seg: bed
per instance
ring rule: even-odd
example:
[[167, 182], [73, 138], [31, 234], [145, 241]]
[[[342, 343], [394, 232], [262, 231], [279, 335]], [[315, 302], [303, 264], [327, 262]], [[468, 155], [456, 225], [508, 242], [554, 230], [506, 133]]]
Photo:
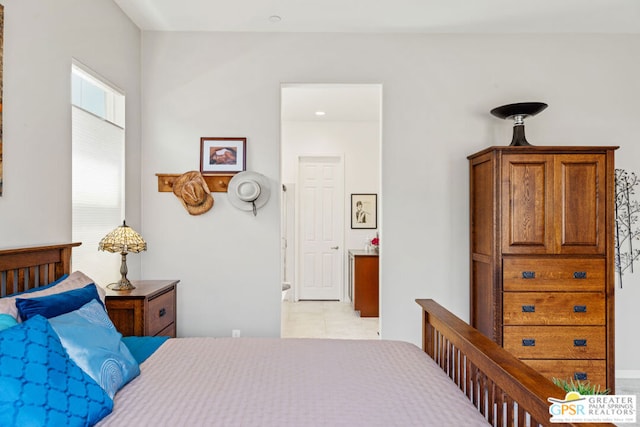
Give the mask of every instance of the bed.
[[[193, 425], [256, 426], [338, 426], [342, 425], [393, 426], [523, 426], [550, 425], [548, 397], [563, 400], [564, 392], [538, 373], [525, 365], [434, 301], [416, 300], [423, 311], [423, 348], [397, 341], [257, 338], [179, 338], [167, 340], [140, 364], [138, 372], [114, 393], [107, 409], [99, 413], [100, 419], [86, 423], [107, 426], [149, 425], [158, 426]], [[0, 250], [0, 295], [7, 302], [10, 294], [37, 289], [71, 273], [70, 257], [72, 248], [78, 243]], [[0, 350], [2, 345], [1, 335], [7, 331], [14, 331], [42, 317], [36, 317], [0, 332]], [[0, 413], [10, 406], [0, 390]], [[57, 317], [47, 319], [53, 324]], [[92, 300], [91, 307], [100, 305]]]

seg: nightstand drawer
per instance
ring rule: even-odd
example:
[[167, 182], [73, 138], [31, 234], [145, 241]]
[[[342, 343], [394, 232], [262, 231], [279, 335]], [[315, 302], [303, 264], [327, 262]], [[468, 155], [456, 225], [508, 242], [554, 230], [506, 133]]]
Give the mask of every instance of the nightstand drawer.
[[508, 257], [503, 260], [503, 291], [604, 291], [605, 277], [605, 260], [601, 258], [566, 258], [549, 261], [540, 258]]
[[591, 292], [576, 292], [572, 293], [550, 292], [504, 292], [503, 297], [503, 313], [505, 325], [605, 325], [605, 299], [603, 294]]
[[605, 326], [504, 326], [503, 347], [520, 359], [606, 359]]
[[147, 315], [148, 329], [147, 327], [148, 335], [155, 336], [164, 329], [173, 324], [175, 320], [175, 287], [172, 290], [149, 300], [148, 307], [149, 311]]
[[157, 333], [156, 336], [161, 336], [176, 337], [176, 329], [175, 323], [173, 323], [168, 326], [162, 330]]

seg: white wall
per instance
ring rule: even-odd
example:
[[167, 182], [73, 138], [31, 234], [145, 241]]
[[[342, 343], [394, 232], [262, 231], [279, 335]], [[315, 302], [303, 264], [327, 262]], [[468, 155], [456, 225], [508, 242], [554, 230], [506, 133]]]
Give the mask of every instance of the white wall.
[[[378, 83], [383, 85], [382, 185], [384, 221], [384, 243], [381, 269], [382, 337], [420, 343], [420, 313], [414, 298], [434, 298], [463, 318], [468, 319], [468, 174], [467, 155], [491, 145], [507, 145], [511, 139], [511, 124], [492, 117], [488, 110], [506, 103], [532, 100], [547, 102], [551, 107], [526, 123], [529, 142], [541, 145], [622, 145], [617, 156], [632, 164], [640, 152], [632, 124], [639, 115], [640, 64], [632, 53], [640, 48], [639, 36], [563, 35], [559, 36], [287, 34], [151, 33], [143, 34], [144, 118], [143, 224], [151, 246], [162, 249], [150, 252], [142, 259], [145, 276], [180, 277], [178, 328], [180, 335], [229, 334], [232, 328], [242, 328], [245, 335], [279, 335], [280, 323], [279, 203], [273, 200], [255, 218], [228, 206], [225, 193], [215, 194], [215, 208], [201, 217], [189, 217], [171, 193], [157, 193], [154, 172], [184, 172], [198, 167], [200, 136], [246, 136], [248, 140], [248, 168], [266, 174], [276, 187], [279, 174], [279, 93], [281, 83]], [[640, 349], [632, 339], [637, 321], [631, 308], [618, 298], [618, 369], [638, 369], [638, 360], [631, 360]], [[629, 276], [624, 293], [640, 287], [640, 279]]]
[[[126, 91], [127, 220], [134, 228], [140, 225], [140, 59], [140, 32], [111, 0], [74, 1], [70, 0], [51, 1], [45, 0], [4, 0], [4, 67], [3, 144], [4, 191], [0, 201], [0, 248], [67, 242], [71, 241], [71, 123], [70, 80], [72, 57], [78, 60]], [[129, 265], [132, 279], [138, 274], [140, 261], [131, 256]]]
[[[616, 298], [615, 302], [616, 310], [616, 371], [627, 370], [628, 374], [620, 373], [617, 376], [627, 376], [640, 378], [640, 363], [638, 359], [640, 348], [638, 344], [638, 327], [640, 323], [638, 315], [638, 305], [640, 301], [640, 259], [634, 265], [634, 274], [629, 270], [625, 271], [622, 277], [622, 288], [620, 284], [616, 273]], [[616, 167], [632, 172], [640, 177], [640, 163], [637, 150], [632, 150], [630, 144], [620, 144], [622, 148], [616, 152]], [[636, 191], [634, 200], [640, 201], [640, 192]], [[636, 240], [634, 244], [639, 244]]]

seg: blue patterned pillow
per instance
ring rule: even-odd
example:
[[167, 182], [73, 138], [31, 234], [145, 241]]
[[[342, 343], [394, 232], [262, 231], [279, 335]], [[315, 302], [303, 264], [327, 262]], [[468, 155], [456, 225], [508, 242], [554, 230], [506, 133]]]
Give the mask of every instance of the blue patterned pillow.
[[93, 425], [112, 411], [113, 402], [103, 389], [70, 359], [48, 321], [43, 316], [36, 316], [27, 321], [0, 332], [0, 426], [82, 426]]
[[72, 360], [99, 384], [112, 399], [117, 391], [140, 373], [139, 366], [127, 347], [122, 341], [122, 336], [115, 328], [101, 304], [93, 299], [80, 309], [49, 319], [51, 325], [57, 334]]
[[32, 298], [28, 299], [16, 298], [15, 302], [20, 316], [23, 321], [28, 319], [33, 316], [39, 314], [46, 318], [50, 318], [70, 312], [78, 309], [93, 299], [100, 301], [100, 297], [95, 284], [90, 284], [84, 287], [46, 296]]

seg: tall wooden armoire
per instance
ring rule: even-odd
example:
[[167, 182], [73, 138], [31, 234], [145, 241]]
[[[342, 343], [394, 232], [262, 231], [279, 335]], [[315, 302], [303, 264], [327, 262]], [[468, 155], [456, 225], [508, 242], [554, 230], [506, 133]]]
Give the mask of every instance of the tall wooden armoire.
[[509, 146], [491, 147], [470, 156], [470, 227], [471, 325], [547, 377], [588, 381], [614, 391], [615, 380], [614, 359], [614, 202], [615, 192], [614, 151], [617, 147], [578, 147]]

